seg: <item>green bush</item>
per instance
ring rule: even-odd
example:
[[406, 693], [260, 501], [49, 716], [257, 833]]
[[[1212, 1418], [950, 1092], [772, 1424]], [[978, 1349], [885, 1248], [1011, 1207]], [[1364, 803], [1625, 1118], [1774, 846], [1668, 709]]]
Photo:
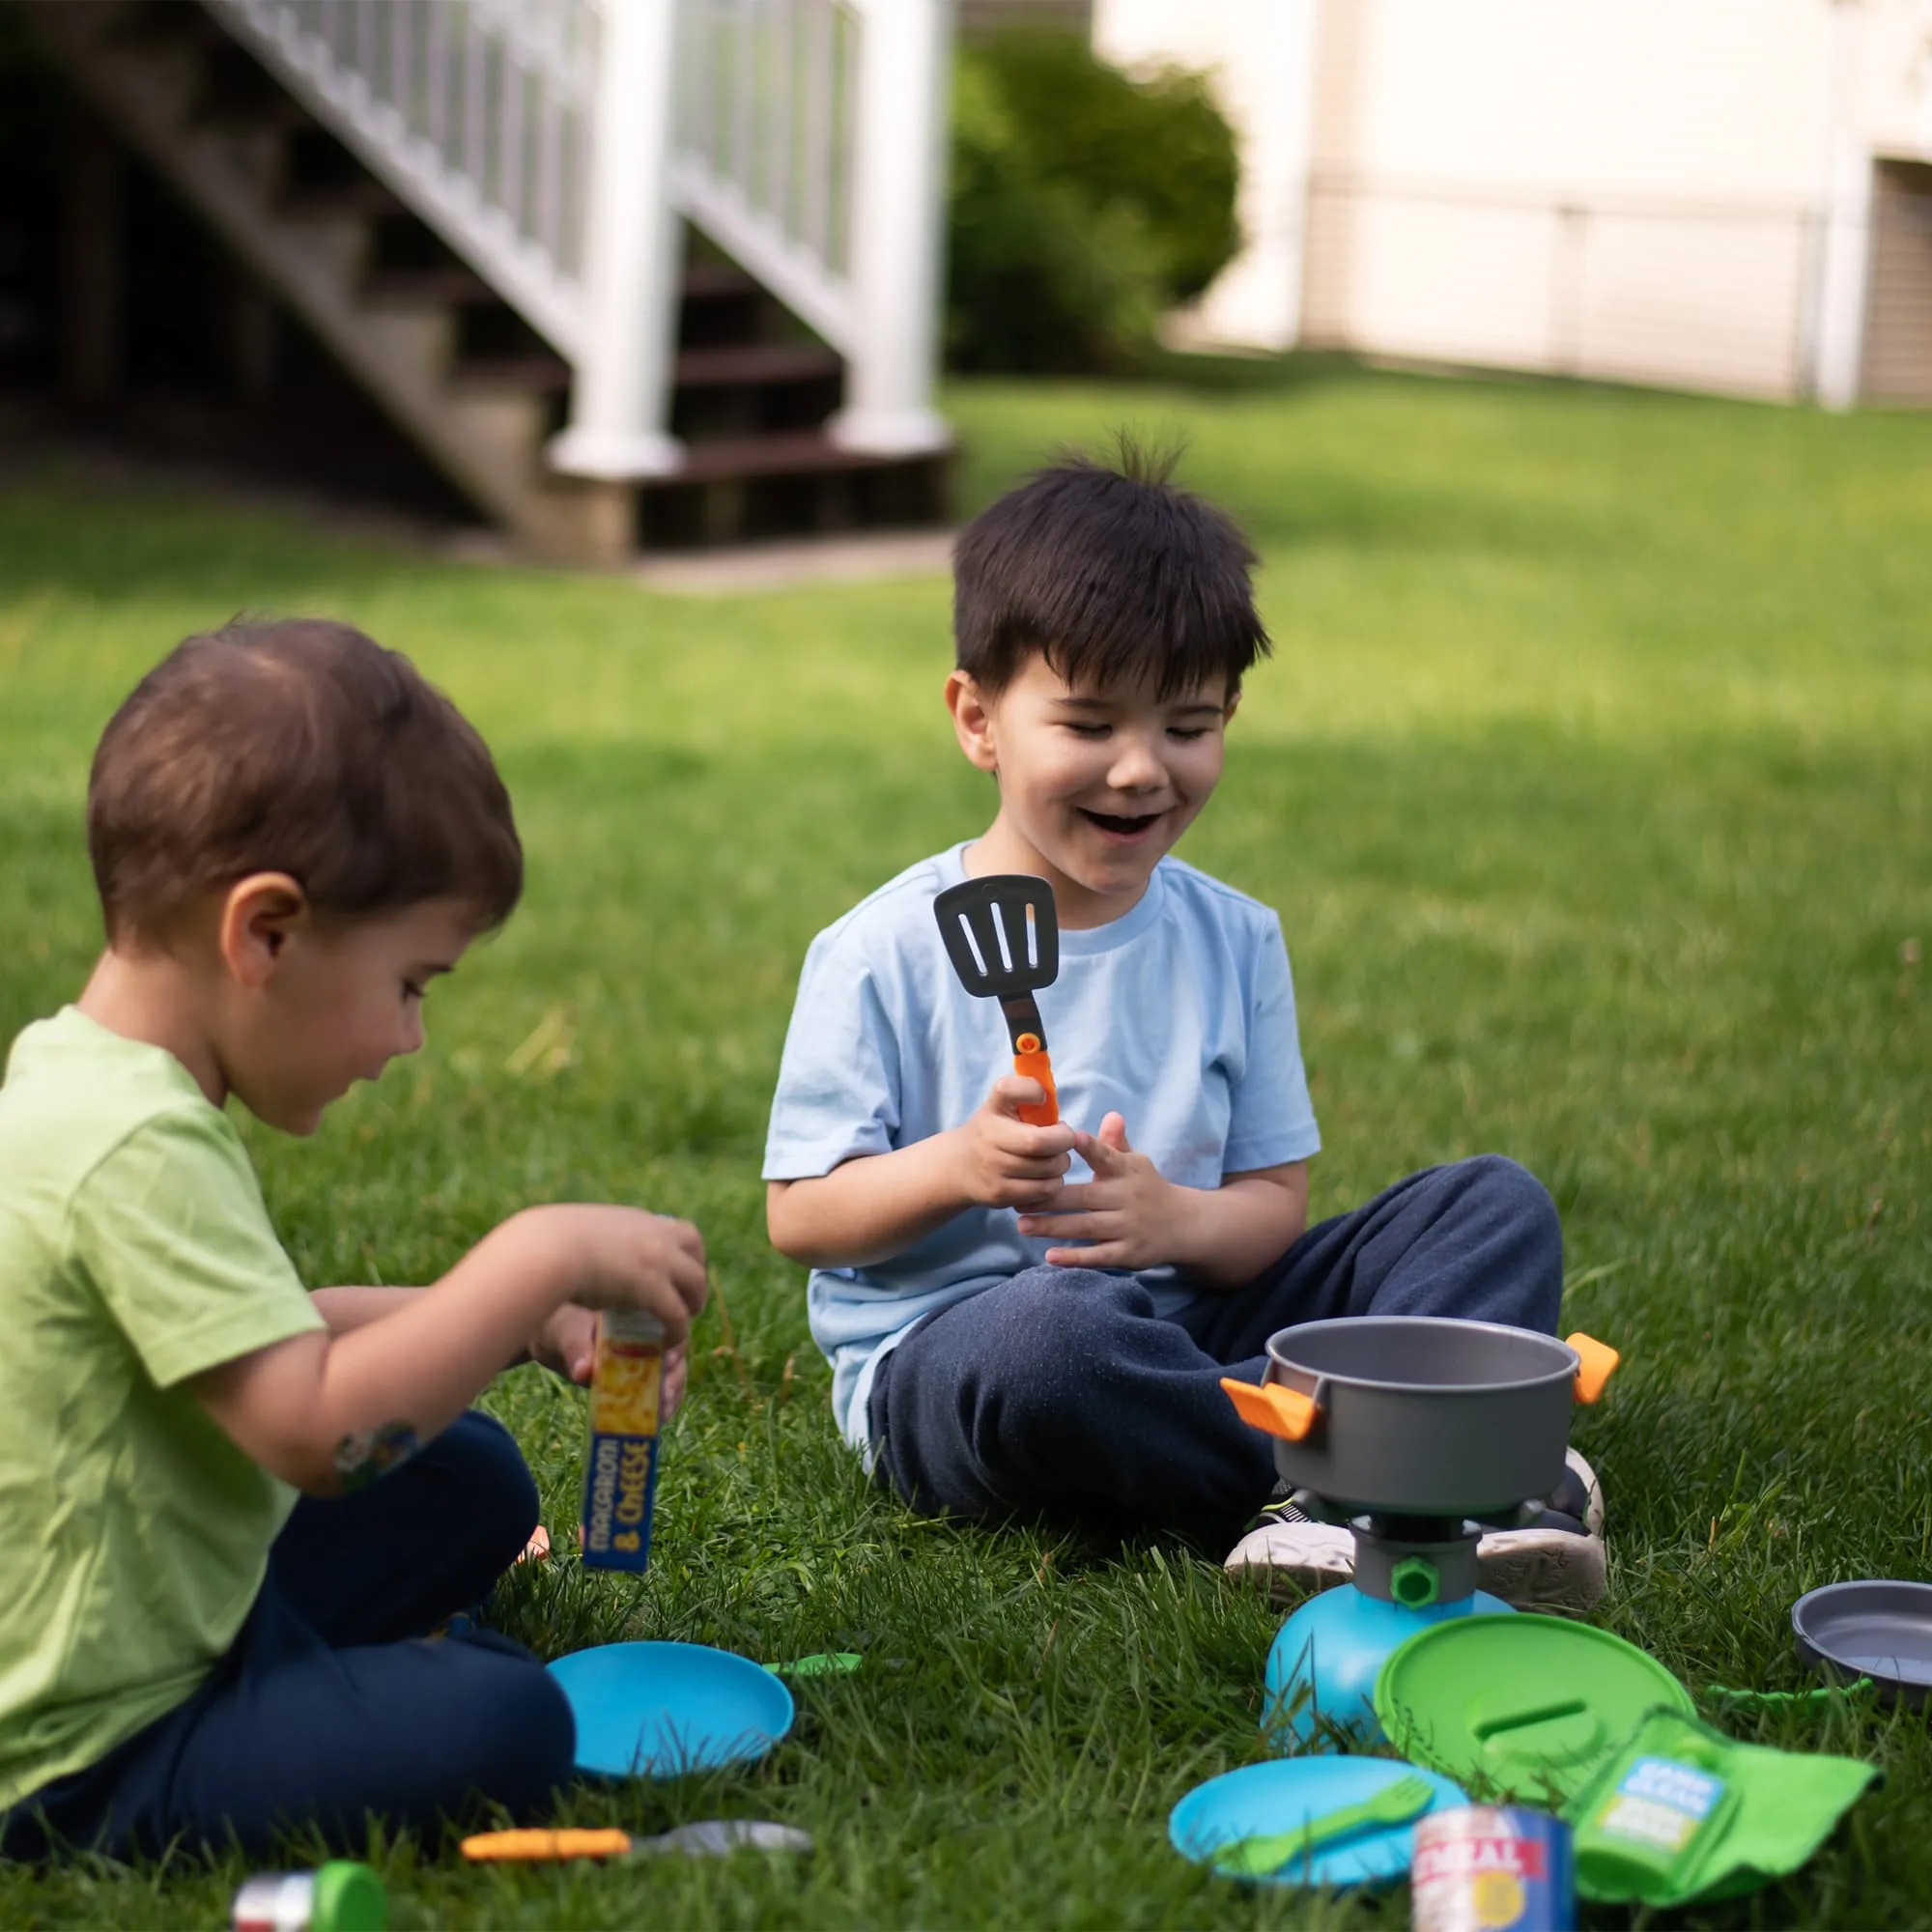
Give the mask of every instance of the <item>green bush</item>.
[[1019, 31], [960, 51], [955, 71], [948, 306], [949, 354], [957, 369], [1040, 372], [1118, 368], [1148, 349], [1159, 314], [1203, 290], [1240, 245], [1235, 204], [1238, 169], [1234, 135], [1200, 76], [1173, 71], [1140, 82], [1095, 60], [1083, 42], [1069, 36]]

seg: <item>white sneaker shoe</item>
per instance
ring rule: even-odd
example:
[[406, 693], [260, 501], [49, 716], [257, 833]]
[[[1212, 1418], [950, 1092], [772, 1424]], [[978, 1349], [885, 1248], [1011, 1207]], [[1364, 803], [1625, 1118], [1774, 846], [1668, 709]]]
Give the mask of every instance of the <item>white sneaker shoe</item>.
[[[1587, 1462], [1574, 1449], [1567, 1451], [1568, 1476], [1553, 1500], [1551, 1513], [1580, 1523], [1580, 1533], [1560, 1521], [1485, 1534], [1478, 1544], [1478, 1586], [1518, 1606], [1580, 1611], [1600, 1601], [1606, 1588], [1606, 1564], [1603, 1533], [1605, 1508], [1601, 1486]], [[1346, 1528], [1309, 1520], [1290, 1504], [1272, 1505], [1262, 1523], [1243, 1537], [1224, 1562], [1230, 1575], [1264, 1585], [1273, 1600], [1284, 1604], [1353, 1577], [1353, 1536]]]

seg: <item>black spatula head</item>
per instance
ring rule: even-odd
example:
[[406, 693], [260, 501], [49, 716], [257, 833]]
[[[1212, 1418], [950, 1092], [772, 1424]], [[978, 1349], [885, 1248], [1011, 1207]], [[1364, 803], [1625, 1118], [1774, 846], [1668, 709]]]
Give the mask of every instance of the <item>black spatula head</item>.
[[1029, 994], [1053, 982], [1058, 972], [1058, 924], [1051, 885], [1032, 875], [992, 875], [970, 879], [936, 895], [933, 907], [948, 955], [960, 981], [972, 994], [1004, 999]]

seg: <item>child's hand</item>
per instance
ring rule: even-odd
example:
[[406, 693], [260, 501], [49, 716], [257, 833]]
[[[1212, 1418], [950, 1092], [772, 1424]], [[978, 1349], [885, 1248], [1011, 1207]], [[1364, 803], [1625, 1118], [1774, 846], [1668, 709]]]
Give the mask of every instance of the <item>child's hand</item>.
[[968, 1201], [988, 1208], [1040, 1209], [1059, 1197], [1075, 1139], [1074, 1131], [1064, 1123], [1038, 1128], [1019, 1120], [1019, 1107], [1037, 1104], [1045, 1098], [1044, 1089], [1036, 1081], [1009, 1074], [997, 1081], [986, 1100], [961, 1129], [961, 1188]]
[[1129, 1149], [1123, 1117], [1110, 1112], [1102, 1121], [1099, 1136], [1076, 1131], [1073, 1146], [1093, 1171], [1093, 1180], [1063, 1187], [1050, 1209], [1024, 1214], [1017, 1225], [1024, 1236], [1085, 1241], [1087, 1246], [1049, 1248], [1044, 1259], [1050, 1266], [1134, 1270], [1162, 1264], [1169, 1260], [1179, 1191], [1162, 1178], [1151, 1159]]
[[623, 1207], [573, 1205], [526, 1209], [546, 1240], [558, 1243], [572, 1278], [571, 1300], [585, 1309], [636, 1308], [656, 1316], [665, 1325], [668, 1344], [684, 1342], [692, 1319], [703, 1306], [708, 1291], [703, 1242], [697, 1229], [686, 1221]]
[[552, 1312], [527, 1344], [526, 1351], [531, 1360], [557, 1376], [580, 1385], [588, 1383], [593, 1371], [598, 1319], [595, 1312], [576, 1303], [566, 1303]]
[[[570, 1302], [555, 1310], [529, 1342], [527, 1352], [531, 1359], [554, 1374], [580, 1385], [588, 1384], [594, 1370], [598, 1317], [595, 1312]], [[676, 1412], [684, 1397], [688, 1374], [688, 1347], [683, 1343], [666, 1350], [662, 1411], [666, 1421]]]

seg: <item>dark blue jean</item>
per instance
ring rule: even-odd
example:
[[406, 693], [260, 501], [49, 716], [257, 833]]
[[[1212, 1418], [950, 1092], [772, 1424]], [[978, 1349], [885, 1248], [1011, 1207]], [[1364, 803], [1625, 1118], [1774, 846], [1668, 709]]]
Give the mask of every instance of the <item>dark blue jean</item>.
[[278, 1829], [309, 1827], [344, 1850], [366, 1844], [366, 1813], [430, 1832], [486, 1799], [515, 1813], [536, 1812], [571, 1772], [575, 1720], [559, 1689], [529, 1652], [489, 1632], [428, 1639], [437, 1625], [480, 1602], [524, 1547], [538, 1518], [536, 1488], [513, 1439], [494, 1419], [470, 1411], [392, 1474], [351, 1497], [299, 1502], [273, 1548], [266, 1581], [236, 1642], [193, 1695], [85, 1770], [48, 1785], [0, 1817], [0, 1855], [36, 1860], [60, 1847], [95, 1848], [118, 1858], [237, 1844], [255, 1857], [270, 1852]]
[[1230, 1293], [1201, 1293], [1175, 1316], [1157, 1317], [1151, 1295], [1133, 1277], [1040, 1265], [925, 1320], [879, 1364], [867, 1411], [879, 1475], [923, 1513], [990, 1520], [1024, 1518], [1118, 1533], [1146, 1528], [1178, 1533], [1219, 1553], [1268, 1497], [1276, 1476], [1268, 1439], [1240, 1421], [1218, 1384], [1223, 1374], [1260, 1381], [1269, 1335], [1302, 1321], [1374, 1314], [1445, 1316], [1491, 1321], [1554, 1333], [1562, 1290], [1562, 1237], [1556, 1211], [1544, 1186], [1514, 1161], [1489, 1154], [1413, 1174], [1360, 1208], [1312, 1227], [1257, 1281]]

